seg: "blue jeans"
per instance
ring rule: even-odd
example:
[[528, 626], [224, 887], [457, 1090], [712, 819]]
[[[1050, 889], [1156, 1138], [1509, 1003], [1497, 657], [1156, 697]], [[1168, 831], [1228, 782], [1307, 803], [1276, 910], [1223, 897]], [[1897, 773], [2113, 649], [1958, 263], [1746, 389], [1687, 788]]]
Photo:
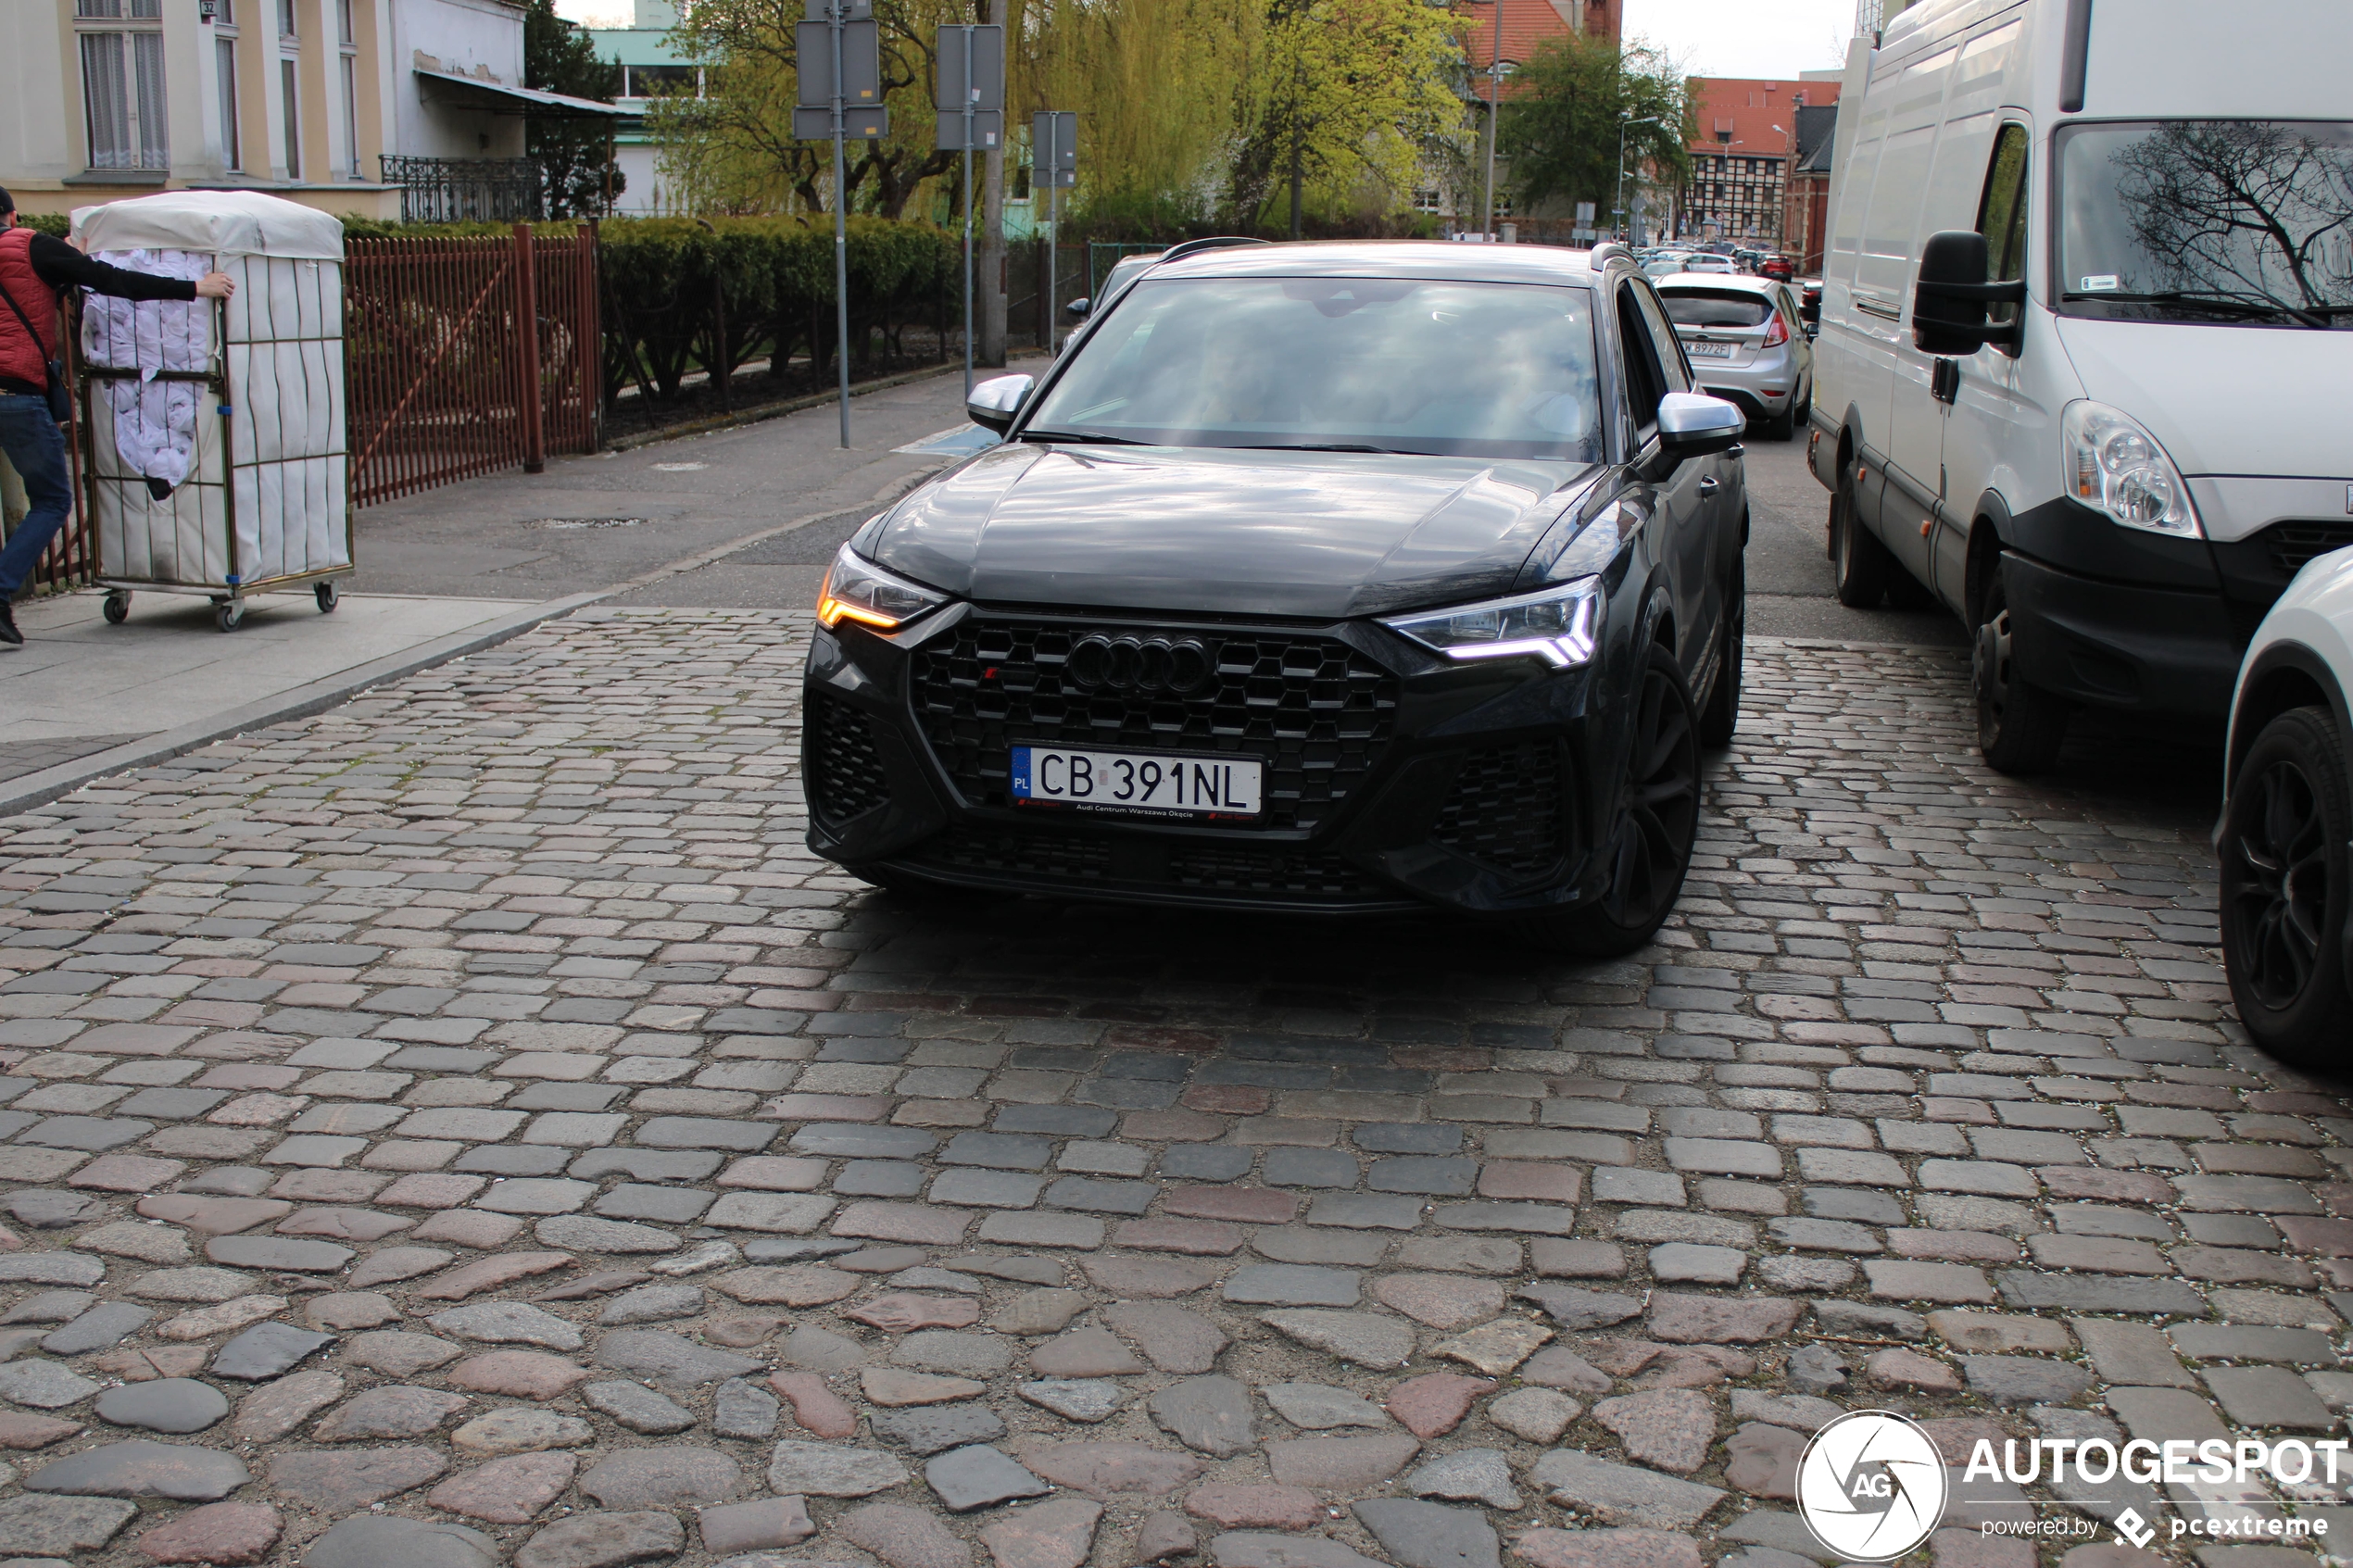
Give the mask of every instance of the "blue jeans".
[[0, 447], [23, 482], [30, 510], [0, 552], [0, 603], [8, 600], [22, 587], [48, 544], [68, 520], [73, 505], [64, 437], [42, 396], [0, 394]]

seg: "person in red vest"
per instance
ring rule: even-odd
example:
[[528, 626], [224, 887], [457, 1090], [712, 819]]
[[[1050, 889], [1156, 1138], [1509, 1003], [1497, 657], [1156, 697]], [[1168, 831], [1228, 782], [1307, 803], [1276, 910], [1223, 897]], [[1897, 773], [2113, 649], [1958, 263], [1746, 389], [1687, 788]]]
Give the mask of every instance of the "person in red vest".
[[64, 438], [47, 403], [47, 363], [57, 357], [57, 304], [62, 291], [78, 287], [128, 299], [230, 298], [235, 286], [228, 275], [215, 271], [195, 282], [146, 275], [92, 260], [66, 242], [19, 227], [12, 196], [0, 189], [0, 448], [22, 480], [31, 509], [0, 553], [0, 645], [19, 646], [24, 640], [14, 621], [11, 605], [47, 545], [70, 515], [72, 502]]

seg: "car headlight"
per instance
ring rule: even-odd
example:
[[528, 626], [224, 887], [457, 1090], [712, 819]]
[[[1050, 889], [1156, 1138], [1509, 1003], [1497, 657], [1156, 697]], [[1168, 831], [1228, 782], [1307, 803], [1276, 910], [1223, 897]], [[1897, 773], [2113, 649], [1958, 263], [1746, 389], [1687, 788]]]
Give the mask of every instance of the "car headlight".
[[1558, 669], [1589, 662], [1595, 649], [1602, 596], [1599, 577], [1585, 577], [1541, 592], [1452, 608], [1382, 620], [1382, 624], [1453, 660], [1466, 661], [1533, 656]]
[[845, 619], [876, 630], [890, 631], [947, 602], [947, 596], [892, 574], [857, 555], [845, 544], [837, 554], [820, 591], [817, 618], [829, 630]]
[[2202, 538], [2202, 530], [2185, 483], [2164, 450], [2144, 427], [2117, 409], [2096, 402], [2080, 400], [2067, 405], [2062, 419], [2063, 480], [2070, 495], [2104, 513], [2120, 525], [2179, 537]]

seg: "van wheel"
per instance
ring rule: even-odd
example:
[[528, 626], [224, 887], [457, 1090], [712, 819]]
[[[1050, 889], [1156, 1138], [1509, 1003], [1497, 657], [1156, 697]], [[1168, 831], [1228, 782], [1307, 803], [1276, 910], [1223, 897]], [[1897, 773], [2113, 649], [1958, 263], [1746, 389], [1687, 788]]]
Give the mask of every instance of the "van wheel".
[[1885, 596], [1888, 571], [1893, 564], [1882, 544], [1858, 523], [1852, 469], [1843, 469], [1832, 498], [1831, 521], [1835, 597], [1847, 608], [1874, 608]]
[[2282, 714], [2264, 727], [2250, 748], [2226, 805], [2219, 846], [2222, 945], [2232, 998], [2257, 1045], [2282, 1061], [2322, 1068], [2336, 1066], [2353, 1032], [2353, 1002], [2345, 985], [2343, 939], [2349, 895], [2347, 839], [2353, 829], [2336, 730], [2325, 709], [2311, 706]]
[[2000, 772], [2018, 775], [2045, 772], [2056, 765], [2071, 716], [2065, 701], [2026, 681], [2015, 669], [2011, 619], [2007, 603], [2004, 571], [1997, 569], [1987, 589], [1982, 620], [1976, 632], [1972, 659], [1972, 681], [1977, 709], [1981, 752], [1987, 763]]

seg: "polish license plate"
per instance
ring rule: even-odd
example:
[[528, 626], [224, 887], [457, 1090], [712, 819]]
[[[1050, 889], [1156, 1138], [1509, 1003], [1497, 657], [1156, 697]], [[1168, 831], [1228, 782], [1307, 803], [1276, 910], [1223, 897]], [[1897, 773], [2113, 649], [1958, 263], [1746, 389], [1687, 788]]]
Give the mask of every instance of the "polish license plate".
[[1731, 344], [1701, 342], [1687, 344], [1687, 351], [1692, 358], [1720, 358], [1729, 359], [1734, 356], [1736, 345]]
[[1098, 811], [1139, 812], [1184, 818], [1255, 817], [1262, 811], [1262, 762], [1240, 757], [1200, 758], [1021, 746], [1012, 748], [1011, 796], [1018, 803], [1063, 806]]

